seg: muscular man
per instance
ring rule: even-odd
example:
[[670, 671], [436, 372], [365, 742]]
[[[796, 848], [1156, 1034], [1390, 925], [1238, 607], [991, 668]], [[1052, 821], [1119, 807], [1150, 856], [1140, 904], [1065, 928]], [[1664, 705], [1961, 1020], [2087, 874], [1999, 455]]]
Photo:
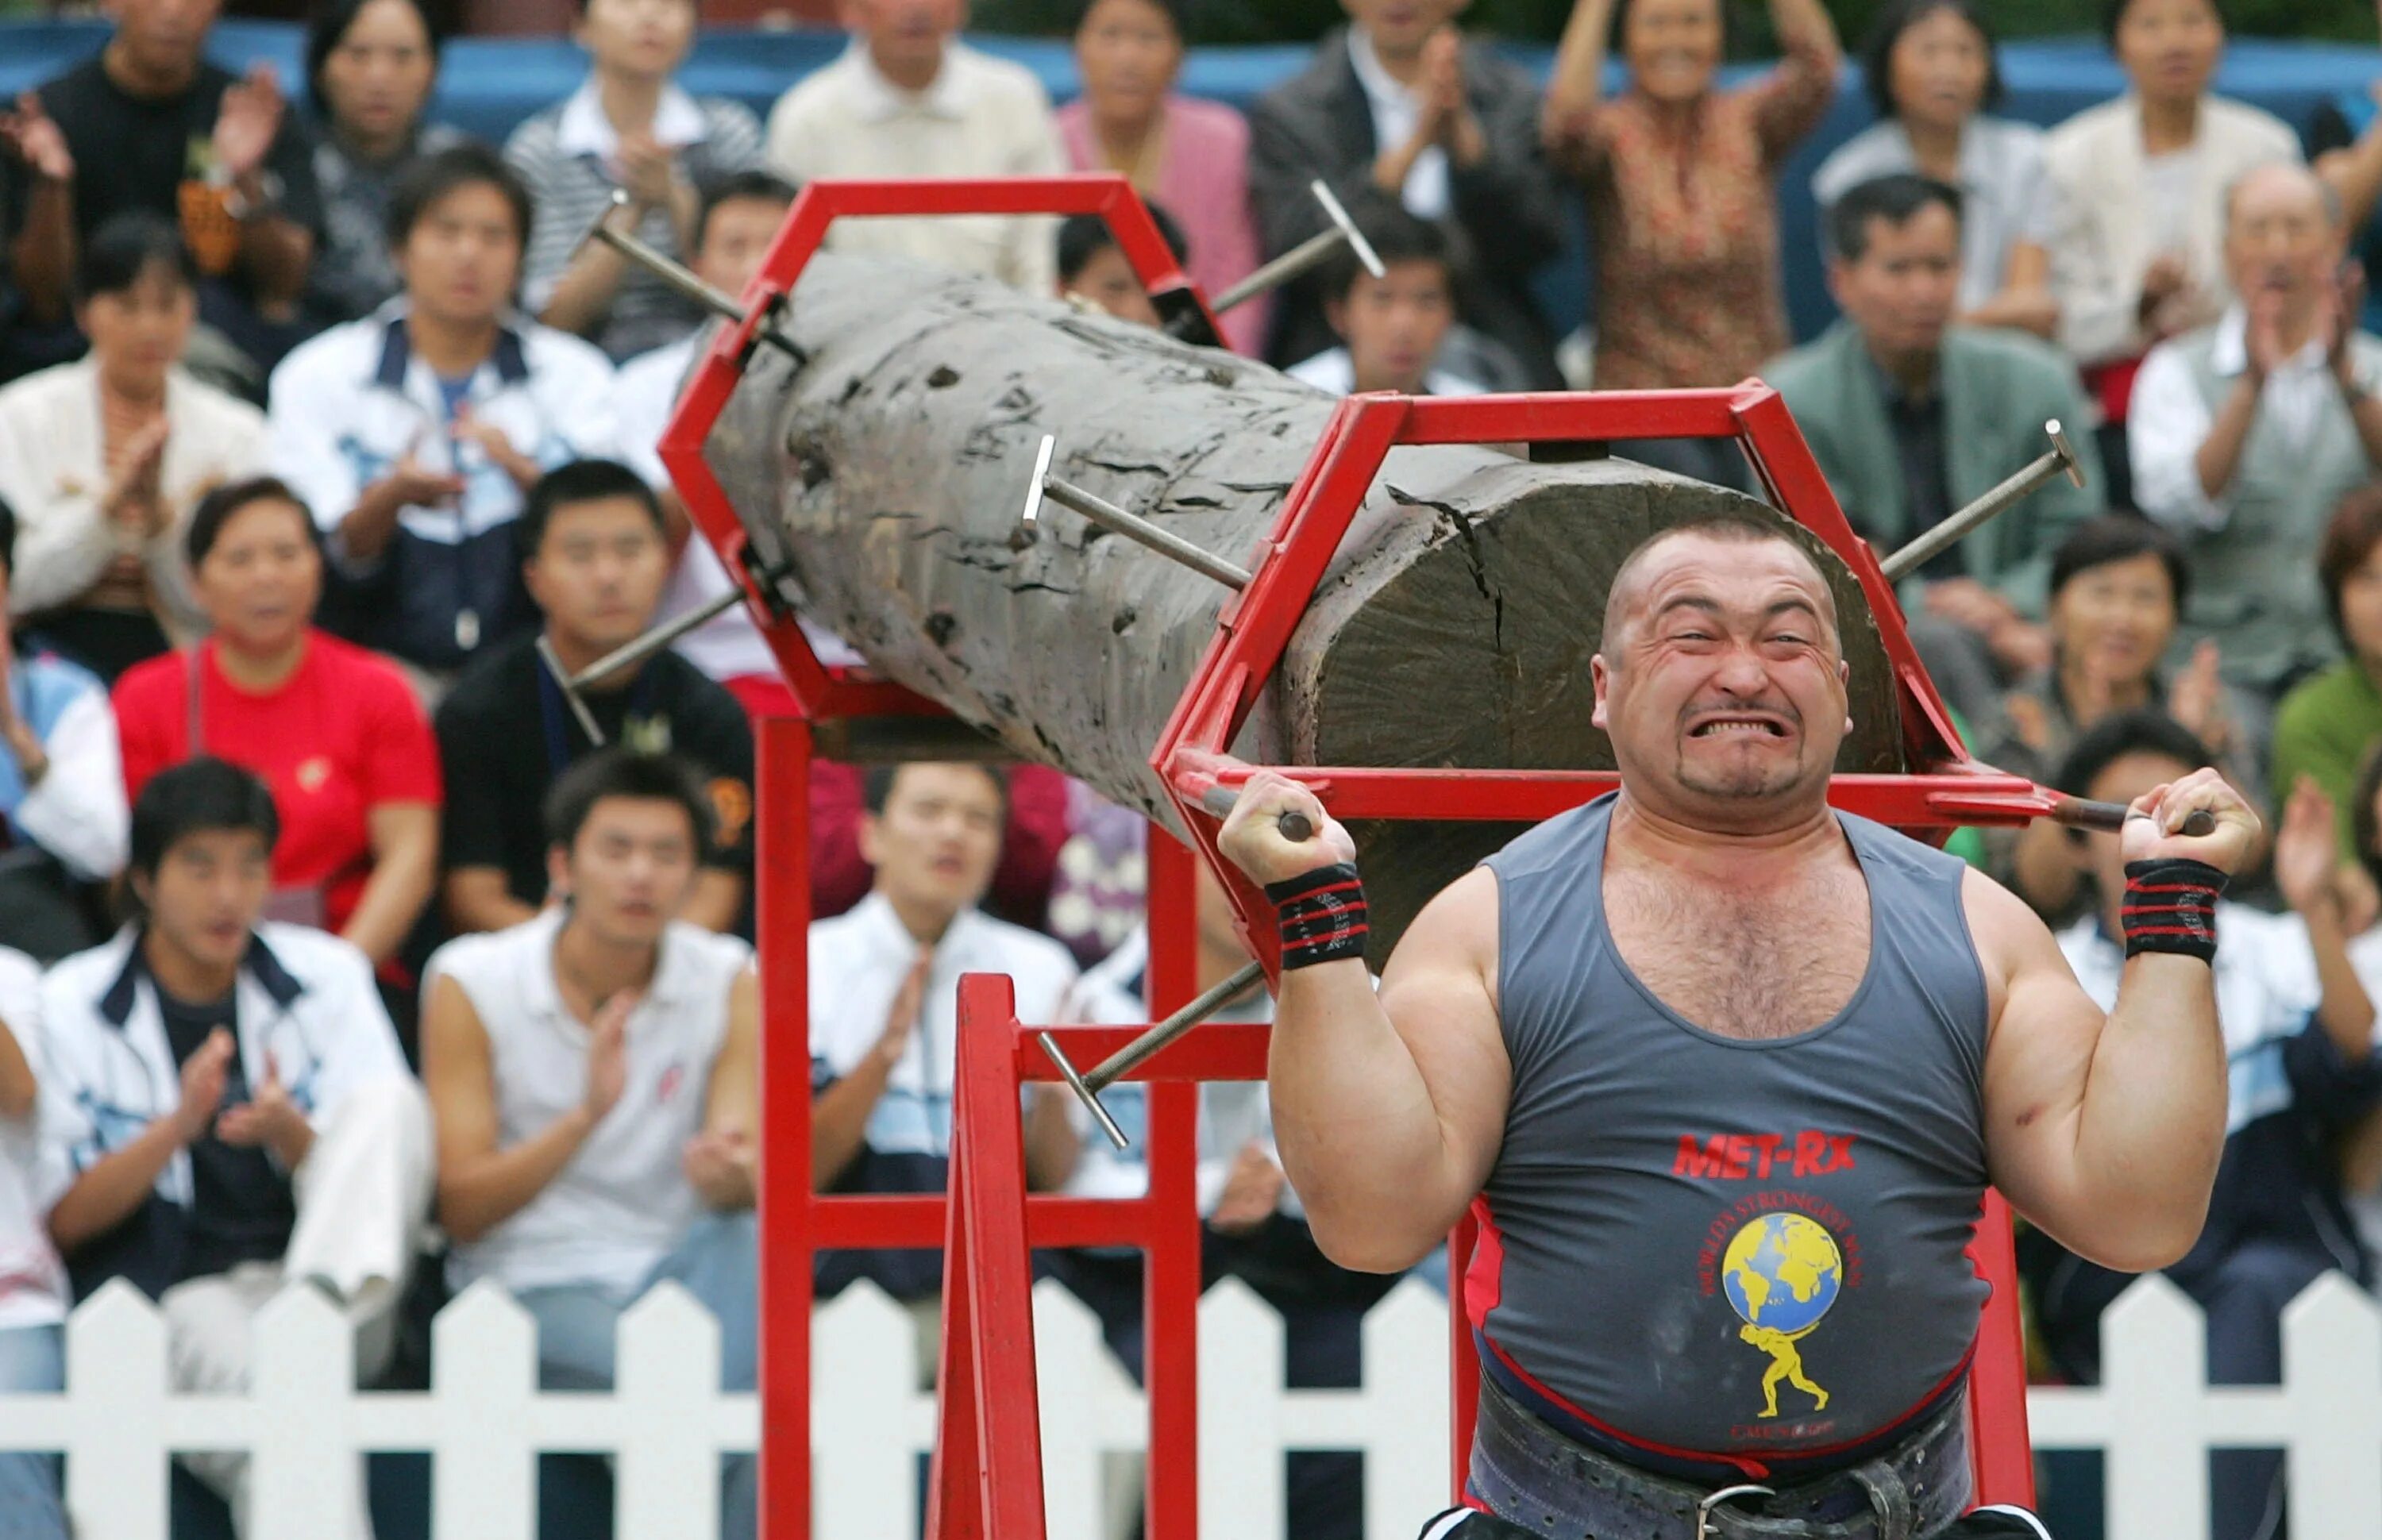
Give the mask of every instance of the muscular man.
[[[2210, 769], [2138, 798], [2124, 827], [2129, 961], [2113, 1011], [2087, 998], [2043, 923], [2016, 898], [1958, 862], [1826, 804], [1829, 771], [1848, 727], [1847, 674], [1830, 589], [1808, 556], [1767, 522], [1725, 515], [1650, 539], [1615, 577], [1594, 666], [1597, 725], [1612, 738], [1622, 790], [1539, 826], [1442, 893], [1406, 931], [1375, 993], [1359, 960], [1364, 918], [1350, 838], [1306, 789], [1271, 774], [1253, 776], [1223, 834], [1223, 849], [1283, 908], [1284, 964], [1270, 1073], [1279, 1153], [1323, 1250], [1344, 1266], [1388, 1271], [1416, 1264], [1471, 1205], [1482, 1235], [1465, 1289], [1485, 1376], [1467, 1496], [1486, 1533], [1870, 1539], [2040, 1531], [2029, 1518], [1958, 1519], [1971, 1501], [1960, 1398], [1985, 1289], [1965, 1254], [1987, 1182], [2069, 1248], [2129, 1271], [2167, 1265], [2200, 1230], [2226, 1130], [2227, 1071], [2210, 980], [2214, 898], [2257, 831], [2254, 814]], [[1322, 831], [1311, 844], [1284, 840], [1274, 820], [1295, 808]], [[2216, 816], [2206, 836], [2176, 832], [2196, 809]]]

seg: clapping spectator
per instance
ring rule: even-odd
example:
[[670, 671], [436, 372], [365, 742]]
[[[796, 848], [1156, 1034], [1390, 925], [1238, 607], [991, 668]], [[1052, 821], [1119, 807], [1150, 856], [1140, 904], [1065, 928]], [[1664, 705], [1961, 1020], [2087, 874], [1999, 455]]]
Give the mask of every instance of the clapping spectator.
[[2352, 813], [2362, 806], [2353, 794], [2361, 774], [2382, 743], [2382, 484], [2368, 484], [2344, 497], [2327, 523], [2318, 552], [2316, 568], [2330, 622], [2346, 655], [2339, 662], [2302, 682], [2284, 698], [2274, 718], [2272, 785], [2295, 787], [2303, 776], [2311, 779], [2340, 811], [2339, 837], [2344, 862], [2361, 862], [2366, 852], [2354, 842]]
[[117, 28], [98, 55], [20, 98], [0, 130], [16, 154], [0, 156], [0, 210], [6, 210], [15, 277], [36, 320], [65, 321], [81, 245], [114, 215], [137, 209], [179, 224], [204, 280], [201, 313], [252, 361], [260, 378], [301, 334], [298, 307], [319, 238], [322, 212], [304, 131], [289, 112], [273, 68], [260, 62], [238, 79], [203, 57], [220, 0], [123, 0], [110, 9]]
[[[675, 916], [717, 932], [737, 926], [750, 887], [755, 748], [750, 725], [734, 697], [685, 659], [668, 650], [586, 686], [574, 707], [528, 635], [493, 651], [462, 678], [440, 707], [436, 724], [448, 783], [444, 891], [448, 919], [457, 931], [503, 930], [526, 922], [565, 893], [555, 886], [542, 810], [566, 770], [598, 748], [612, 745], [680, 756], [700, 770], [713, 810], [704, 825], [713, 837], [697, 853], [702, 869]], [[561, 667], [575, 675], [649, 628], [669, 565], [664, 516], [654, 492], [635, 471], [615, 461], [590, 460], [559, 467], [534, 486], [518, 528], [530, 593], [544, 617], [542, 635]]]
[[460, 130], [424, 119], [436, 83], [442, 39], [422, 0], [323, 0], [309, 26], [306, 43], [307, 79], [316, 116], [313, 163], [324, 206], [324, 248], [310, 273], [306, 294], [312, 322], [327, 325], [359, 319], [392, 298], [401, 287], [387, 233], [389, 203], [397, 178], [414, 159], [467, 142]]
[[[2382, 1059], [2374, 1044], [2375, 1008], [2350, 962], [2336, 886], [2332, 807], [2311, 784], [2293, 790], [2276, 843], [2276, 878], [2293, 912], [2278, 916], [2220, 899], [2214, 921], [2222, 936], [2213, 980], [2231, 1076], [2225, 1151], [2203, 1230], [2189, 1254], [2165, 1271], [2206, 1314], [2208, 1380], [2216, 1385], [2278, 1384], [2282, 1367], [2279, 1319], [2284, 1308], [2322, 1274], [2337, 1269], [2360, 1285], [2371, 1281], [2371, 1265], [2355, 1241], [2333, 1154], [2339, 1137], [2382, 1097]], [[2211, 761], [2204, 746], [2166, 715], [2143, 711], [2111, 716], [2079, 739], [2055, 781], [2063, 791], [2126, 804]], [[2077, 1379], [2097, 1379], [2099, 1312], [2130, 1279], [2083, 1262], [2040, 1235], [2031, 1238], [2029, 1261], [2038, 1323], [2057, 1362]], [[2058, 935], [2062, 951], [2095, 1005], [2111, 1007], [2125, 966], [2119, 910], [2126, 891], [2124, 840], [2115, 832], [2081, 835], [2073, 859], [2092, 885], [2096, 909]], [[2217, 1450], [2211, 1455], [2211, 1540], [2251, 1540], [2268, 1534], [2284, 1462], [2280, 1451]]]
[[[68, 1301], [68, 1280], [43, 1219], [68, 1178], [67, 1167], [43, 1152], [37, 1135], [37, 1082], [33, 1061], [40, 1035], [40, 973], [33, 959], [18, 952], [0, 948], [0, 1396], [54, 1393], [64, 1389], [64, 1325]], [[61, 1503], [59, 1458], [34, 1451], [0, 1452], [0, 1521], [9, 1540], [69, 1540], [71, 1531]]]
[[2359, 332], [2362, 279], [2343, 273], [2344, 238], [2337, 203], [2312, 172], [2295, 164], [2260, 165], [2244, 176], [2225, 199], [2227, 270], [2240, 296], [2215, 324], [2161, 344], [2144, 361], [2135, 394], [2129, 433], [2138, 505], [2184, 540], [2193, 572], [2192, 601], [2184, 610], [2185, 636], [2219, 642], [2228, 679], [2273, 696], [2302, 672], [2330, 661], [2336, 653], [2311, 579], [2323, 530], [2343, 495], [2373, 477], [2382, 451], [2382, 340]]
[[[159, 1300], [176, 1392], [238, 1397], [249, 1388], [255, 1315], [289, 1282], [321, 1289], [354, 1327], [360, 1375], [378, 1374], [393, 1348], [392, 1314], [410, 1270], [432, 1176], [429, 1118], [360, 951], [326, 933], [264, 920], [277, 818], [264, 784], [225, 761], [203, 757], [162, 773], [133, 804], [130, 872], [141, 917], [110, 942], [58, 963], [42, 984], [43, 1154], [74, 1174], [47, 1219], [80, 1296], [119, 1276]], [[177, 1457], [240, 1513], [247, 1509], [248, 1455], [216, 1450]], [[372, 1531], [361, 1501], [330, 1540], [369, 1540]]]
[[591, 74], [572, 95], [516, 128], [504, 152], [531, 192], [534, 218], [523, 271], [524, 302], [546, 324], [592, 338], [617, 361], [672, 341], [695, 329], [704, 312], [657, 277], [637, 269], [614, 249], [583, 238], [618, 191], [629, 198], [617, 224], [673, 258], [694, 249], [704, 190], [725, 177], [757, 167], [762, 156], [761, 127], [749, 109], [725, 97], [692, 98], [671, 79], [692, 45], [697, 24], [697, 0], [581, 0], [576, 39], [591, 58]]
[[1325, 268], [1325, 317], [1342, 343], [1289, 369], [1290, 376], [1334, 394], [1378, 391], [1449, 396], [1480, 395], [1481, 385], [1434, 366], [1455, 319], [1451, 260], [1441, 227], [1419, 219], [1391, 200], [1376, 194], [1351, 211], [1384, 267], [1384, 276], [1374, 278], [1349, 251], [1341, 253]]
[[39, 624], [51, 643], [106, 680], [203, 629], [205, 619], [190, 593], [180, 545], [191, 507], [213, 486], [261, 471], [266, 460], [266, 425], [257, 409], [192, 378], [180, 366], [197, 308], [193, 268], [175, 226], [153, 215], [135, 212], [108, 222], [81, 248], [76, 317], [92, 341], [88, 358], [27, 377], [0, 391], [0, 489], [21, 519], [12, 594], [15, 619]]
[[2057, 330], [2058, 309], [2048, 288], [2048, 243], [2054, 208], [2044, 181], [2043, 134], [2034, 126], [1988, 115], [2003, 94], [1995, 39], [1980, 0], [1893, 0], [1876, 18], [1863, 58], [1864, 83], [1881, 120], [1831, 153], [1811, 177], [1824, 238], [1833, 207], [1851, 189], [1883, 176], [1911, 172], [1958, 189], [1961, 226], [1960, 321], [1971, 326], [2011, 326], [2049, 337]]
[[[455, 1286], [490, 1277], [510, 1289], [537, 1323], [540, 1382], [548, 1389], [610, 1389], [616, 1329], [622, 1312], [664, 1278], [686, 1286], [720, 1324], [722, 1388], [751, 1390], [756, 1363], [756, 1237], [752, 1216], [758, 1138], [758, 995], [748, 947], [678, 919], [711, 845], [711, 806], [696, 771], [677, 759], [615, 750], [579, 764], [555, 786], [545, 817], [551, 882], [571, 899], [502, 932], [451, 941], [429, 961], [423, 1068], [437, 1121], [437, 1217], [456, 1244], [448, 1266]], [[609, 1534], [602, 1460], [550, 1455], [540, 1461], [548, 1494], [544, 1540]], [[750, 1537], [755, 1522], [748, 1473], [740, 1469], [722, 1533]]]
[[[976, 52], [956, 40], [967, 13], [966, 0], [841, 0], [839, 15], [853, 41], [841, 57], [785, 92], [768, 115], [767, 151], [771, 167], [798, 184], [824, 177], [892, 178], [1050, 176], [1067, 169], [1047, 96], [1032, 71]], [[1046, 217], [977, 215], [955, 218], [841, 219], [829, 233], [829, 250], [895, 257], [998, 278], [1028, 294], [1047, 294], [1051, 287], [1051, 220]]]
[[[1819, 122], [1831, 102], [1841, 56], [1835, 28], [1818, 0], [1771, 0], [1771, 13], [1785, 57], [1776, 67], [1745, 87], [1724, 91], [1716, 85], [1724, 42], [1722, 0], [1578, 0], [1563, 38], [1544, 104], [1544, 132], [1553, 164], [1586, 187], [1597, 262], [1595, 388], [1634, 389], [1734, 385], [1787, 346], [1774, 188], [1777, 167]], [[1734, 484], [1743, 479], [1742, 458], [1722, 441], [1686, 440], [1631, 445], [1632, 457]], [[1618, 49], [1628, 67], [1628, 90], [1607, 101], [1602, 83], [1608, 52]]]
[[427, 720], [407, 679], [393, 664], [317, 630], [312, 622], [323, 582], [322, 538], [309, 511], [285, 483], [264, 477], [231, 484], [210, 495], [190, 522], [189, 555], [199, 594], [214, 624], [209, 638], [128, 672], [115, 691], [127, 793], [136, 801], [152, 779], [171, 767], [208, 754], [245, 766], [269, 787], [277, 818], [268, 916], [331, 930], [380, 966], [394, 959], [431, 896], [436, 874], [440, 769]]
[[2150, 505], [2130, 488], [2122, 445], [2139, 362], [2154, 345], [2215, 322], [2233, 297], [2226, 248], [2226, 193], [2246, 171], [2265, 162], [2300, 160], [2298, 137], [2269, 113], [2209, 92], [2227, 37], [2217, 0], [2105, 0], [2105, 32], [2132, 88], [2122, 98], [2081, 112], [2051, 132], [2044, 147], [2055, 207], [2051, 245], [2053, 290], [2060, 309], [2059, 340], [2080, 362], [2104, 407], [2104, 456], [2117, 477], [2118, 501]]
[[[1251, 195], [1268, 254], [1280, 254], [1328, 226], [1308, 187], [1320, 177], [1348, 203], [1366, 190], [1397, 201], [1411, 214], [1441, 226], [1457, 279], [1456, 310], [1466, 325], [1495, 344], [1502, 388], [1559, 387], [1550, 331], [1529, 287], [1538, 267], [1560, 250], [1565, 237], [1563, 202], [1536, 140], [1537, 90], [1528, 74], [1458, 32], [1454, 23], [1466, 0], [1341, 0], [1351, 25], [1324, 38], [1307, 70], [1260, 98], [1252, 110]], [[1282, 295], [1267, 356], [1285, 366], [1328, 348], [1332, 341], [1320, 284], [1295, 285]]]
[[340, 598], [332, 629], [402, 658], [437, 690], [485, 648], [531, 629], [535, 615], [522, 586], [512, 524], [529, 490], [550, 467], [609, 449], [614, 436], [609, 361], [588, 343], [525, 320], [511, 310], [532, 207], [519, 178], [494, 152], [468, 144], [419, 159], [402, 176], [391, 199], [390, 238], [406, 286], [402, 298], [371, 316], [331, 330], [295, 351], [275, 374], [271, 404], [272, 465], [313, 509], [327, 535]]
[[[1185, 236], [1170, 236], [1188, 274], [1210, 297], [1220, 293], [1258, 267], [1261, 251], [1248, 196], [1250, 128], [1236, 111], [1222, 104], [1178, 95], [1173, 90], [1184, 58], [1184, 0], [1092, 0], [1081, 7], [1074, 46], [1083, 86], [1083, 96], [1058, 112], [1056, 121], [1069, 162], [1075, 170], [1123, 172], [1146, 202], [1164, 204], [1182, 219]], [[1226, 340], [1238, 353], [1254, 354], [1263, 348], [1271, 306], [1262, 299], [1245, 303], [1220, 320]]]
[[[2266, 713], [2257, 699], [2222, 681], [2217, 643], [2204, 641], [2192, 650], [2186, 666], [2172, 670], [2167, 666], [2192, 580], [2179, 542], [2156, 526], [2130, 516], [2103, 516], [2078, 526], [2051, 556], [2046, 613], [2051, 649], [2049, 666], [2006, 697], [2000, 711], [1979, 718], [1978, 755], [1998, 767], [2047, 783], [2081, 736], [2107, 718], [2131, 712], [2163, 711], [2206, 748], [2214, 764], [2253, 807], [2265, 805], [2263, 758]], [[2016, 839], [2014, 886], [2041, 911], [2065, 915], [2079, 886], [2072, 845], [2063, 828], [2040, 819]]]
[[[1833, 207], [1829, 287], [1844, 315], [1826, 335], [1767, 365], [1762, 373], [1786, 399], [1855, 531], [1886, 551], [1931, 530], [2041, 453], [2045, 421], [2084, 422], [2084, 405], [2073, 365], [2048, 345], [2023, 335], [1954, 324], [1961, 281], [1965, 200], [1949, 184], [1898, 172], [1846, 189]], [[2041, 623], [2051, 554], [2068, 530], [2101, 508], [2104, 483], [2090, 439], [2079, 447], [2084, 486], [2059, 480], [1931, 560], [1904, 588], [1912, 606], [1913, 636], [1930, 654], [1957, 650], [1950, 667], [1927, 660], [1953, 706], [1974, 720], [1991, 710], [2001, 679], [2027, 677], [2048, 663], [2049, 643]]]
[[8, 585], [17, 525], [6, 503], [0, 501], [0, 805], [11, 848], [0, 857], [0, 933], [11, 951], [23, 951], [43, 964], [88, 947], [97, 938], [88, 919], [92, 885], [110, 881], [124, 864], [129, 813], [122, 783], [117, 724], [104, 685], [85, 669], [53, 654], [30, 632], [21, 643], [12, 639]]

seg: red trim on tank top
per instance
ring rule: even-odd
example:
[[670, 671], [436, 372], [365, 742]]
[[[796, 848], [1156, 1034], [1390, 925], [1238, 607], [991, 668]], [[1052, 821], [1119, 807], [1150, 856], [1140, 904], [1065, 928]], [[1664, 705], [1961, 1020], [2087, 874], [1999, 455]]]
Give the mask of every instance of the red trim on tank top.
[[1485, 1193], [1475, 1198], [1470, 1208], [1478, 1225], [1473, 1253], [1467, 1265], [1464, 1281], [1464, 1296], [1467, 1319], [1475, 1331], [1486, 1336], [1487, 1316], [1502, 1301], [1503, 1239]]

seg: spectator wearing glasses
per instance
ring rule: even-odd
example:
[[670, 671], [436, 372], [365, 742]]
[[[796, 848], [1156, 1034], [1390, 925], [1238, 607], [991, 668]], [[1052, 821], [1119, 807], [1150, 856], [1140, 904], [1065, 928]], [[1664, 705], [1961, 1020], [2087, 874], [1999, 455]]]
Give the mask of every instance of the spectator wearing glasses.
[[[237, 1396], [248, 1389], [254, 1315], [289, 1282], [310, 1281], [339, 1305], [356, 1331], [359, 1373], [376, 1374], [394, 1347], [394, 1309], [411, 1266], [431, 1180], [430, 1119], [360, 951], [327, 933], [264, 919], [278, 820], [264, 783], [225, 761], [203, 757], [154, 777], [133, 805], [130, 873], [141, 915], [111, 942], [62, 961], [43, 981], [42, 1119], [45, 1153], [73, 1173], [47, 1220], [81, 1298], [108, 1278], [122, 1276], [158, 1300], [166, 1326], [173, 1390]], [[248, 1480], [246, 1455], [214, 1451], [178, 1457], [245, 1520]], [[359, 1468], [356, 1508], [338, 1535], [369, 1540]]]

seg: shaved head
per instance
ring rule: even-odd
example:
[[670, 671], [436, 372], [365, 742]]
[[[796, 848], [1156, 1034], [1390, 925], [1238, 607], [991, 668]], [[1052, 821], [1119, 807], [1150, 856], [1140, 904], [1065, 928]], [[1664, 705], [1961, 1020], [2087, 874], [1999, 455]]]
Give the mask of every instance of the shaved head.
[[1722, 544], [1743, 545], [1775, 544], [1788, 547], [1809, 570], [1823, 603], [1822, 616], [1833, 643], [1839, 631], [1832, 590], [1820, 566], [1802, 546], [1778, 526], [1753, 514], [1725, 513], [1709, 516], [1660, 532], [1639, 544], [1624, 561], [1609, 586], [1600, 648], [1604, 654], [1617, 659], [1622, 651], [1618, 642], [1634, 608], [1640, 605], [1668, 546], [1693, 538]]
[[2345, 224], [2345, 213], [2339, 194], [2313, 170], [2302, 163], [2278, 161], [2260, 164], [2239, 176], [2226, 188], [2223, 205], [2229, 225], [2237, 218], [2251, 217], [2272, 209], [2306, 210], [2319, 215], [2328, 227], [2338, 228]]

